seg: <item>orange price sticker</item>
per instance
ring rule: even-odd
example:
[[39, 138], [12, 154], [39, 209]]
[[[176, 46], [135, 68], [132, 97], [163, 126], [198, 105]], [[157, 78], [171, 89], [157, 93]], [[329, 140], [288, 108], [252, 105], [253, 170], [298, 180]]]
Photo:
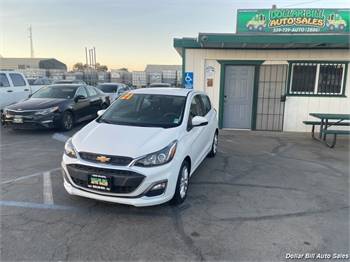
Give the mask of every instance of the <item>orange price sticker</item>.
[[133, 97], [133, 93], [127, 93], [123, 95], [120, 97], [120, 99], [127, 100], [131, 99]]

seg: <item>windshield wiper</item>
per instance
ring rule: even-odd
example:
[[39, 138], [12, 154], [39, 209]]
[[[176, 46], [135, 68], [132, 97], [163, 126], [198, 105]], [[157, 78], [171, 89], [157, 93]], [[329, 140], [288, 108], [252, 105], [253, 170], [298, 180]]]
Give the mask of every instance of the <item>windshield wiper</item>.
[[114, 124], [112, 122], [104, 119], [98, 119], [98, 122], [101, 123]]

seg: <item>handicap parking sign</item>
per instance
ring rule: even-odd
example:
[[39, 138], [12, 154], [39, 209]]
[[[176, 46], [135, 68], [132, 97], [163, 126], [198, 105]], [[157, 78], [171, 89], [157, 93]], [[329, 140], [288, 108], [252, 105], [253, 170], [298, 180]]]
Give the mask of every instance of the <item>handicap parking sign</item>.
[[186, 89], [193, 89], [193, 72], [185, 72], [184, 81], [184, 85]]

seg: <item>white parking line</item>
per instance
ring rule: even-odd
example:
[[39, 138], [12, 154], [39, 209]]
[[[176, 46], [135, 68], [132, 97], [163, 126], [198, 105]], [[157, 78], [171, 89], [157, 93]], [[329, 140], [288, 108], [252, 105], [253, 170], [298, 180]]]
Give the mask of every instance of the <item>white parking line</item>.
[[44, 204], [52, 205], [54, 204], [52, 191], [52, 187], [51, 176], [50, 172], [44, 172], [43, 175], [43, 194]]
[[[17, 178], [4, 181], [0, 183], [1, 184], [6, 184], [15, 182], [27, 179], [32, 177], [39, 176], [43, 174], [43, 172], [38, 172], [40, 173], [35, 173], [30, 175], [22, 176]], [[46, 171], [47, 172], [51, 172], [49, 173], [60, 170], [61, 168], [59, 167], [57, 168], [56, 168]]]
[[54, 133], [52, 136], [52, 138], [61, 142], [66, 142], [69, 138], [69, 137], [60, 133]]

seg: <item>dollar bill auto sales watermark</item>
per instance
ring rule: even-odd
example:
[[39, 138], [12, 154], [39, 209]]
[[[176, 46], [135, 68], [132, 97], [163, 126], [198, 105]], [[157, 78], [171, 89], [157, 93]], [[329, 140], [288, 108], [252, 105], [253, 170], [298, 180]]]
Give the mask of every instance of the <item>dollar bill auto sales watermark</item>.
[[338, 259], [345, 260], [349, 260], [350, 258], [349, 254], [347, 253], [286, 253], [285, 258], [288, 260], [304, 260], [308, 259], [319, 260], [327, 259], [328, 260], [332, 259], [336, 260]]

